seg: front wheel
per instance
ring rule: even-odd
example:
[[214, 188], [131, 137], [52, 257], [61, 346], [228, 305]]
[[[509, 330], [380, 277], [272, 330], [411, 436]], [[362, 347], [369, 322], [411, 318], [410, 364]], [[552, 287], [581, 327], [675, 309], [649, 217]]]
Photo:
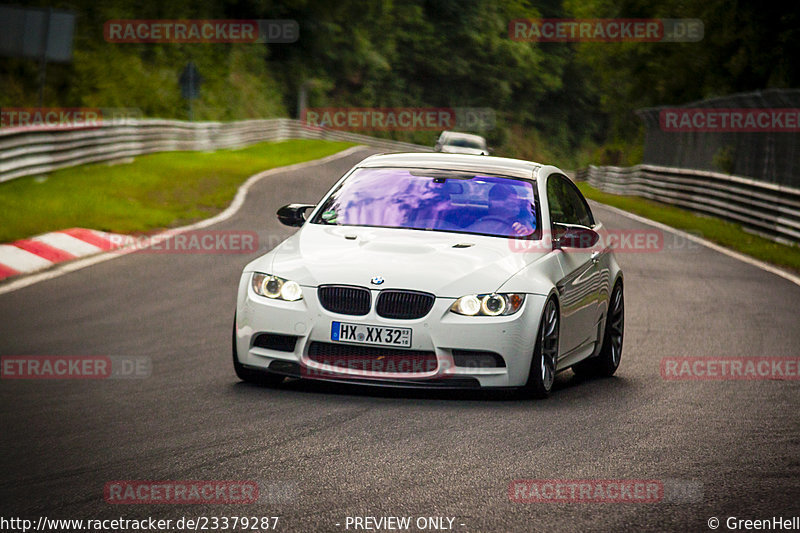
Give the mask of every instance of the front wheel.
[[277, 385], [284, 381], [284, 377], [279, 375], [273, 374], [266, 371], [261, 371], [247, 368], [239, 362], [237, 354], [236, 337], [236, 314], [233, 321], [232, 342], [232, 353], [234, 370], [238, 378], [243, 381], [260, 385], [273, 386]]
[[555, 378], [559, 346], [560, 318], [558, 307], [553, 299], [548, 299], [540, 323], [527, 383], [523, 389], [526, 396], [537, 398], [546, 398], [550, 395]]
[[624, 328], [624, 297], [622, 283], [617, 281], [610, 299], [603, 342], [599, 356], [582, 361], [573, 367], [573, 371], [580, 376], [610, 377], [615, 373], [620, 363], [622, 351]]

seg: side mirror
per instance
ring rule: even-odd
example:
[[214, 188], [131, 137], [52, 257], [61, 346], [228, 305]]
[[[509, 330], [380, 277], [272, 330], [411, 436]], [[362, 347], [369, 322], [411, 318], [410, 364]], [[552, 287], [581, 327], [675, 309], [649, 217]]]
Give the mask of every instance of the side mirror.
[[278, 220], [283, 224], [288, 226], [299, 227], [303, 225], [305, 221], [305, 211], [316, 206], [315, 205], [309, 204], [289, 204], [280, 208], [277, 212]]
[[584, 249], [593, 247], [599, 241], [600, 236], [597, 232], [587, 226], [557, 223], [553, 223], [553, 243], [554, 249], [569, 248], [575, 248]]

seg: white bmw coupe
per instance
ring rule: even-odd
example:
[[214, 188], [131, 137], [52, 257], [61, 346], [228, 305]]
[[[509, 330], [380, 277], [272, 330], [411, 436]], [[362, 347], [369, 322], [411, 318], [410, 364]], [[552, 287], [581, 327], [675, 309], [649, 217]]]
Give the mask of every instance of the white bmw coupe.
[[550, 395], [556, 373], [569, 368], [582, 375], [611, 376], [620, 365], [624, 324], [623, 275], [611, 249], [603, 244], [603, 229], [577, 187], [556, 167], [507, 158], [453, 154], [394, 154], [370, 156], [346, 173], [316, 205], [290, 204], [277, 211], [280, 222], [301, 229], [269, 252], [248, 264], [241, 275], [232, 337], [234, 370], [241, 380], [274, 385], [289, 377], [388, 386], [439, 388], [519, 388], [535, 398]]

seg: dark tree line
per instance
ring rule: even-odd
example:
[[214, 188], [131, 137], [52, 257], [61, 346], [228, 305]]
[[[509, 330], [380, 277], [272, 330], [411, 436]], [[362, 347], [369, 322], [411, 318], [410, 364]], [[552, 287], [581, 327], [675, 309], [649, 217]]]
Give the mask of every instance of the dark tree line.
[[[79, 15], [73, 64], [49, 66], [46, 105], [133, 107], [150, 116], [185, 118], [186, 109], [178, 88], [178, 74], [187, 60], [195, 61], [205, 80], [195, 108], [196, 118], [225, 120], [271, 116], [294, 116], [299, 86], [308, 82], [310, 106], [420, 106], [489, 107], [495, 110], [499, 125], [487, 135], [500, 152], [529, 157], [554, 157], [575, 161], [576, 153], [604, 145], [635, 146], [642, 128], [633, 112], [636, 108], [667, 104], [675, 105], [707, 97], [771, 87], [799, 87], [800, 9], [778, 1], [706, 0], [547, 0], [536, 3], [522, 0], [410, 0], [406, 1], [306, 0], [99, 0], [72, 0], [38, 4], [75, 10]], [[294, 44], [113, 44], [103, 40], [103, 24], [109, 19], [295, 19], [300, 25], [300, 39]], [[621, 18], [698, 18], [704, 22], [705, 38], [697, 43], [537, 43], [513, 41], [508, 35], [509, 20], [536, 17]], [[35, 105], [38, 66], [34, 61], [0, 58], [0, 106]], [[421, 142], [432, 142], [435, 132], [393, 134]]]

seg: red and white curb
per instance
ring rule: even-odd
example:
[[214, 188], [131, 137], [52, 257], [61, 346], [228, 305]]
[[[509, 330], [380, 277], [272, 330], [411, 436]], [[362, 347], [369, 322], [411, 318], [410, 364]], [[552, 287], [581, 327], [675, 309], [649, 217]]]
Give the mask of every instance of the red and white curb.
[[29, 273], [45, 269], [62, 262], [119, 248], [127, 244], [131, 236], [103, 232], [95, 230], [80, 228], [72, 228], [48, 233], [6, 244], [0, 244], [0, 280], [16, 275]]
[[[65, 274], [98, 264], [140, 249], [135, 237], [80, 229], [105, 236], [111, 241], [112, 246], [108, 251], [61, 263], [52, 268], [42, 267], [47, 270], [39, 272], [29, 270], [13, 279], [8, 279], [9, 275], [0, 275], [0, 295], [15, 291], [43, 281], [53, 279]], [[170, 230], [164, 234], [174, 235], [215, 225], [230, 218], [237, 213], [244, 203], [248, 191], [257, 182], [272, 175], [322, 165], [351, 155], [359, 151], [369, 149], [369, 147], [358, 145], [319, 159], [266, 170], [250, 177], [239, 187], [232, 203], [221, 213], [193, 224]], [[0, 250], [0, 265], [4, 264], [4, 250]], [[151, 236], [150, 242], [157, 242], [158, 235]], [[11, 243], [0, 247], [14, 246], [18, 243]], [[57, 263], [49, 262], [49, 266]]]

